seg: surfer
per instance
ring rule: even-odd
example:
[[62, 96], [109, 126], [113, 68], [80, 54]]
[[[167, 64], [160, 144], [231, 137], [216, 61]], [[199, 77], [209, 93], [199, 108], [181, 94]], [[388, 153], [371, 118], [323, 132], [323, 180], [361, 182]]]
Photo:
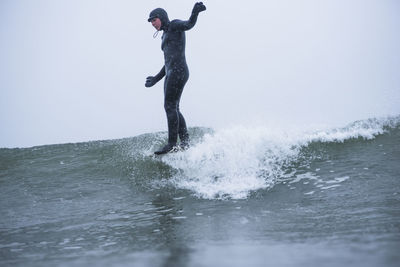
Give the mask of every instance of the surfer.
[[150, 14], [148, 20], [157, 31], [154, 35], [155, 38], [159, 31], [163, 31], [161, 48], [164, 53], [165, 64], [157, 75], [147, 77], [145, 87], [151, 87], [159, 81], [165, 76], [164, 87], [164, 108], [166, 112], [168, 125], [168, 144], [154, 153], [158, 155], [167, 153], [172, 151], [176, 148], [178, 136], [179, 136], [181, 148], [186, 149], [189, 145], [189, 135], [187, 129], [185, 120], [179, 109], [180, 98], [184, 87], [189, 77], [189, 72], [185, 57], [185, 31], [190, 30], [196, 23], [198, 14], [206, 9], [205, 5], [201, 2], [197, 2], [194, 6], [190, 17], [188, 21], [174, 20], [170, 21], [167, 12], [161, 8], [154, 9]]

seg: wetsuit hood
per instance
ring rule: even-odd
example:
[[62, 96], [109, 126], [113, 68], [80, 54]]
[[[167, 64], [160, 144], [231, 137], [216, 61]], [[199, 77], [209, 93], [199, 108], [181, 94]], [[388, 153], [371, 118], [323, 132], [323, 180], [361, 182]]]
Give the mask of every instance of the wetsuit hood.
[[161, 8], [157, 8], [150, 12], [148, 21], [151, 22], [151, 20], [155, 18], [159, 18], [161, 22], [161, 30], [163, 30], [167, 29], [170, 22], [167, 12], [163, 9]]

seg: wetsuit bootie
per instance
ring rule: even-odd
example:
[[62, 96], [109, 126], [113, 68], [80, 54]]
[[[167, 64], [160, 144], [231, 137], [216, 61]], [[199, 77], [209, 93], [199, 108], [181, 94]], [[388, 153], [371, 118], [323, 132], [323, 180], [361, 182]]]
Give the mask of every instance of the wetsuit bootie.
[[188, 140], [186, 141], [181, 141], [180, 146], [179, 144], [180, 149], [185, 150], [189, 149], [190, 145], [189, 146], [189, 142]]
[[163, 147], [163, 148], [159, 150], [154, 152], [155, 155], [160, 155], [165, 154], [171, 152], [175, 152], [177, 148], [176, 147], [176, 146], [172, 144], [168, 144]]

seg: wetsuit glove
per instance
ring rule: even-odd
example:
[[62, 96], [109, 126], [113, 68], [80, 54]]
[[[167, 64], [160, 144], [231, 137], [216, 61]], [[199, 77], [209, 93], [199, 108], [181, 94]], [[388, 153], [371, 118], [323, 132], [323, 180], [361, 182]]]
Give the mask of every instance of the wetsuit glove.
[[157, 81], [155, 77], [151, 76], [147, 77], [146, 80], [145, 87], [152, 87], [155, 83], [156, 85]]
[[197, 14], [201, 12], [206, 10], [206, 9], [205, 5], [201, 2], [197, 2], [197, 4], [196, 2], [193, 8], [192, 13], [193, 14]]

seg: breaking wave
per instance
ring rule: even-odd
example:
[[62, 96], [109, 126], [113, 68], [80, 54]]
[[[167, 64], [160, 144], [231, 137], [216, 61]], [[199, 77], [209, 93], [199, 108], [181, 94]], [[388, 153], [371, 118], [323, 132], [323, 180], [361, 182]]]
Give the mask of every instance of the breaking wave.
[[199, 197], [211, 199], [216, 198], [235, 198], [239, 199], [248, 197], [250, 193], [257, 190], [271, 188], [277, 183], [295, 175], [308, 166], [316, 157], [320, 157], [318, 148], [321, 144], [338, 143], [353, 141], [362, 142], [373, 139], [377, 136], [399, 126], [399, 117], [394, 118], [372, 119], [355, 122], [345, 127], [340, 128], [312, 131], [283, 131], [266, 127], [250, 127], [238, 126], [205, 134], [201, 140], [186, 151], [168, 155], [163, 157], [161, 161], [178, 171], [168, 181], [178, 188], [190, 190]]

